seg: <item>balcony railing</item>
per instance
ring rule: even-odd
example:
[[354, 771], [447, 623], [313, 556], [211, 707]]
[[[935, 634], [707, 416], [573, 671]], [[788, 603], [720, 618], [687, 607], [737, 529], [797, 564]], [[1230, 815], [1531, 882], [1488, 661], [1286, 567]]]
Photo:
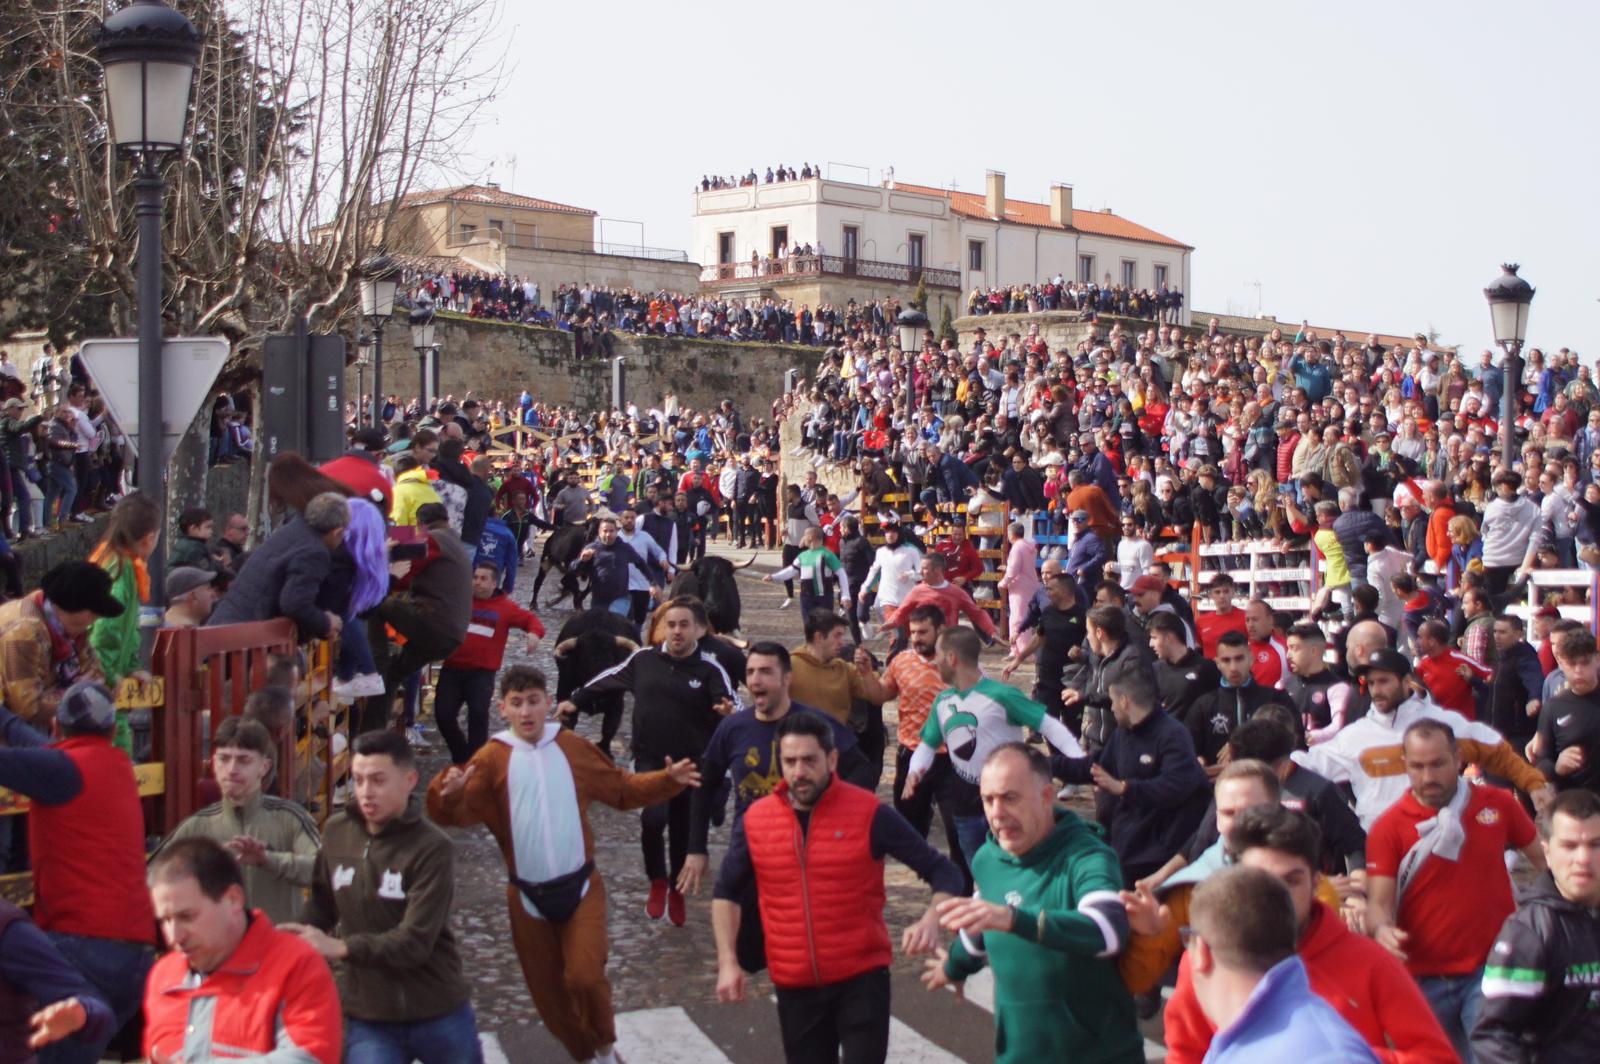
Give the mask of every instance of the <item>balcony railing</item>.
[[791, 255], [783, 259], [737, 262], [707, 266], [702, 271], [700, 280], [703, 285], [724, 285], [782, 279], [801, 279], [823, 275], [851, 277], [914, 285], [921, 281], [930, 287], [960, 289], [960, 277], [958, 271], [911, 266], [904, 264], [828, 255]]
[[688, 263], [688, 254], [683, 250], [545, 237], [538, 234], [506, 233], [497, 227], [465, 227], [452, 231], [446, 241], [448, 247], [457, 248], [479, 243], [495, 243], [512, 249], [566, 251], [575, 253], [609, 255]]

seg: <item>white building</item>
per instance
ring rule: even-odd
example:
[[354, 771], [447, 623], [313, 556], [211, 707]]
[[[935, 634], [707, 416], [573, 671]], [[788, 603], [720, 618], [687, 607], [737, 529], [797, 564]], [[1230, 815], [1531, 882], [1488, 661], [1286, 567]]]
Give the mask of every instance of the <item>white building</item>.
[[[704, 287], [783, 289], [788, 283], [845, 280], [895, 288], [914, 286], [920, 278], [932, 289], [969, 291], [976, 287], [1035, 282], [1059, 274], [1068, 279], [1157, 290], [1163, 285], [1189, 293], [1192, 247], [1108, 211], [1074, 211], [1071, 185], [1054, 185], [1046, 203], [1007, 199], [1004, 174], [990, 171], [983, 195], [896, 182], [868, 185], [818, 178], [695, 192], [692, 258], [707, 264], [701, 276]], [[761, 262], [807, 244], [822, 251], [821, 261]], [[1187, 300], [1181, 318], [1188, 324]]]

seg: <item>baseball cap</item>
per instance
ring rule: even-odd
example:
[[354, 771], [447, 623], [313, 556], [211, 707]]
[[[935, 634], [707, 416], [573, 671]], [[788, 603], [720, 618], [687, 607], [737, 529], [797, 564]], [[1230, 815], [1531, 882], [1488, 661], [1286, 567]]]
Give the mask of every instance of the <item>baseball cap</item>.
[[115, 705], [110, 691], [100, 683], [92, 681], [81, 681], [69, 687], [60, 700], [57, 710], [57, 719], [61, 726], [68, 729], [106, 732], [115, 726]]
[[39, 585], [46, 599], [58, 609], [70, 612], [89, 610], [101, 617], [115, 617], [123, 615], [124, 605], [111, 595], [112, 579], [104, 569], [87, 561], [75, 560], [61, 563], [46, 573]]
[[1087, 523], [1090, 519], [1090, 515], [1086, 510], [1080, 509], [1072, 512], [1070, 516], [1071, 521], [1075, 522], [1083, 522]]
[[1137, 577], [1130, 590], [1135, 594], [1139, 594], [1153, 591], [1164, 592], [1167, 586], [1166, 582], [1160, 577], [1154, 574], [1147, 573]]
[[173, 569], [167, 574], [164, 587], [167, 599], [171, 601], [179, 598], [198, 588], [214, 581], [217, 575], [215, 572], [191, 566], [180, 566]]
[[1398, 651], [1391, 648], [1382, 648], [1374, 653], [1369, 660], [1367, 667], [1367, 672], [1378, 671], [1392, 673], [1398, 677], [1404, 678], [1411, 673], [1411, 665], [1407, 658]]

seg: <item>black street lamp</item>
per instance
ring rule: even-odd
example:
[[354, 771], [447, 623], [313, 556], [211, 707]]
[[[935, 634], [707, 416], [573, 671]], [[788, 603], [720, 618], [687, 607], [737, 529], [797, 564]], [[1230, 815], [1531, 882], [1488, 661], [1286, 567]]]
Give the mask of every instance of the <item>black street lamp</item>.
[[[188, 18], [157, 0], [137, 0], [102, 23], [95, 52], [103, 70], [110, 140], [117, 150], [139, 158], [135, 182], [138, 237], [136, 292], [138, 355], [138, 488], [152, 499], [163, 499], [165, 455], [162, 366], [162, 203], [164, 184], [159, 167], [163, 157], [183, 149], [193, 75], [200, 53], [201, 37]], [[160, 602], [162, 556], [159, 550], [152, 556], [152, 599]]]
[[913, 367], [914, 353], [921, 350], [924, 335], [931, 325], [928, 315], [909, 305], [899, 312], [896, 319], [900, 348], [905, 365], [906, 432], [910, 432], [914, 414]]
[[1526, 335], [1530, 305], [1536, 290], [1517, 274], [1518, 264], [1505, 264], [1502, 275], [1483, 291], [1490, 306], [1495, 341], [1504, 350], [1503, 369], [1503, 402], [1501, 431], [1502, 467], [1510, 470], [1516, 453], [1513, 428], [1521, 386], [1521, 363], [1520, 354]]
[[383, 331], [392, 314], [401, 271], [397, 262], [385, 255], [378, 255], [363, 265], [361, 284], [361, 315], [369, 325], [373, 349], [373, 370], [372, 419], [375, 426], [384, 427], [383, 414], [384, 401], [382, 381], [383, 357]]
[[411, 329], [414, 350], [418, 358], [419, 382], [419, 403], [425, 412], [429, 395], [428, 357], [435, 349], [435, 336], [436, 328], [432, 313], [428, 312], [425, 316], [414, 314], [412, 318]]

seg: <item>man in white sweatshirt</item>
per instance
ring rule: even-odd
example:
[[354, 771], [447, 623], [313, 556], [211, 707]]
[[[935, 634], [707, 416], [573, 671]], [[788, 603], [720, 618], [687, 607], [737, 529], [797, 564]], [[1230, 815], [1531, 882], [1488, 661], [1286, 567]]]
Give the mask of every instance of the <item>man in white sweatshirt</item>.
[[1554, 788], [1491, 727], [1408, 694], [1409, 661], [1397, 651], [1385, 647], [1372, 654], [1363, 678], [1372, 705], [1366, 715], [1346, 726], [1327, 741], [1291, 755], [1295, 763], [1335, 782], [1348, 782], [1356, 797], [1356, 812], [1364, 829], [1370, 829], [1375, 820], [1407, 791], [1409, 784], [1401, 748], [1405, 729], [1418, 718], [1433, 718], [1449, 726], [1455, 735], [1463, 762], [1479, 764], [1486, 772], [1511, 781], [1516, 787], [1529, 793], [1540, 810], [1554, 797]]
[[1485, 506], [1481, 528], [1485, 577], [1491, 595], [1503, 595], [1512, 574], [1524, 561], [1530, 540], [1541, 519], [1540, 508], [1530, 497], [1520, 494], [1523, 482], [1521, 475], [1511, 470], [1503, 469], [1492, 478], [1496, 497]]
[[886, 514], [880, 518], [884, 534], [884, 543], [876, 550], [873, 562], [860, 590], [864, 593], [866, 589], [876, 586], [876, 605], [880, 607], [882, 616], [893, 612], [920, 580], [921, 552], [905, 538], [897, 518], [891, 519], [892, 515]]

